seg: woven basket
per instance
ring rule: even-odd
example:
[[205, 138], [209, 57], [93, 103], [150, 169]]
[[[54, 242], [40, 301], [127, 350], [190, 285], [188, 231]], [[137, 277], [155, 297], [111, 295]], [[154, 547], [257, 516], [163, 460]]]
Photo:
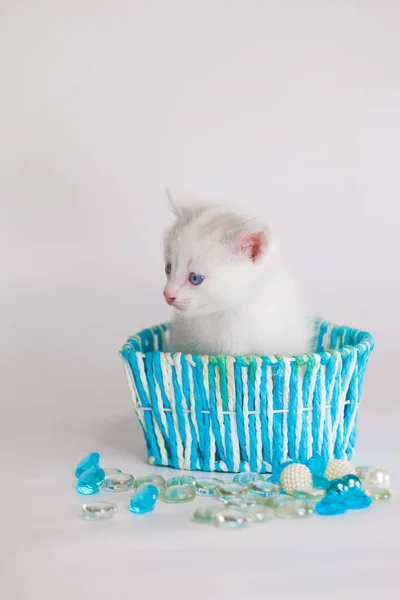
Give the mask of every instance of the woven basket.
[[304, 462], [314, 454], [319, 454], [325, 459], [351, 457], [355, 443], [357, 415], [364, 373], [374, 342], [370, 334], [346, 327], [339, 327], [317, 319], [312, 353], [290, 357], [275, 356], [259, 357], [201, 356], [168, 352], [168, 324], [147, 329], [128, 339], [121, 352], [137, 415], [144, 433], [150, 463], [179, 469], [232, 472], [251, 471], [265, 473], [280, 463], [289, 460]]

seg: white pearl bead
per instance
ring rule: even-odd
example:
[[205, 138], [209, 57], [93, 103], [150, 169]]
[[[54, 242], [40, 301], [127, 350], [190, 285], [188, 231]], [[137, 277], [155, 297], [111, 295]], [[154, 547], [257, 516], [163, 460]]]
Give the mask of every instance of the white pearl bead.
[[386, 489], [390, 488], [391, 482], [391, 475], [383, 468], [378, 466], [371, 469], [366, 475], [364, 483], [365, 483], [365, 486], [372, 487], [386, 488]]
[[356, 475], [356, 469], [348, 460], [344, 459], [334, 459], [329, 462], [326, 468], [324, 475], [328, 480], [332, 480], [337, 478], [341, 478], [344, 476], [349, 474]]
[[312, 486], [312, 477], [310, 469], [305, 465], [297, 463], [293, 463], [285, 467], [281, 474], [280, 481], [282, 489], [288, 494], [293, 494], [295, 491], [304, 490]]

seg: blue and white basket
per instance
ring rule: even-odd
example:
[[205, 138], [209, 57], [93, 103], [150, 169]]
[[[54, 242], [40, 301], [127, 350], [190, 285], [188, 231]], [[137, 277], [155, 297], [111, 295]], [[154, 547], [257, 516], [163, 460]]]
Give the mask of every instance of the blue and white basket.
[[314, 454], [320, 454], [325, 459], [351, 457], [355, 443], [357, 415], [365, 369], [374, 344], [372, 336], [365, 332], [316, 320], [312, 353], [290, 357], [275, 356], [259, 357], [201, 356], [167, 352], [168, 324], [147, 329], [128, 339], [121, 352], [137, 415], [144, 433], [150, 464], [190, 470], [238, 472], [248, 470], [265, 473], [280, 463], [289, 460], [304, 462]]

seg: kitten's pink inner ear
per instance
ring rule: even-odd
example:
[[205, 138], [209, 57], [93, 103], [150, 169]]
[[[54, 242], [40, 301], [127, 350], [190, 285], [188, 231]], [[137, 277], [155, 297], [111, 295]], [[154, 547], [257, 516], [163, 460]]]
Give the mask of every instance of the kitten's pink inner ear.
[[260, 232], [255, 233], [247, 234], [242, 235], [234, 241], [232, 249], [234, 254], [239, 255], [246, 256], [251, 259], [254, 264], [261, 256], [266, 245], [266, 241], [264, 233]]

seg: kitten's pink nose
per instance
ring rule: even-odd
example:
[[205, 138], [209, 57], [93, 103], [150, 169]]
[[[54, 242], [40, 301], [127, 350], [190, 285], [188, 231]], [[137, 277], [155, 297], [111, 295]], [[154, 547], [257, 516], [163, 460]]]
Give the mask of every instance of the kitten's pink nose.
[[174, 296], [170, 296], [170, 295], [164, 292], [164, 295], [166, 300], [169, 305], [173, 304], [174, 300], [175, 302], [175, 298]]

